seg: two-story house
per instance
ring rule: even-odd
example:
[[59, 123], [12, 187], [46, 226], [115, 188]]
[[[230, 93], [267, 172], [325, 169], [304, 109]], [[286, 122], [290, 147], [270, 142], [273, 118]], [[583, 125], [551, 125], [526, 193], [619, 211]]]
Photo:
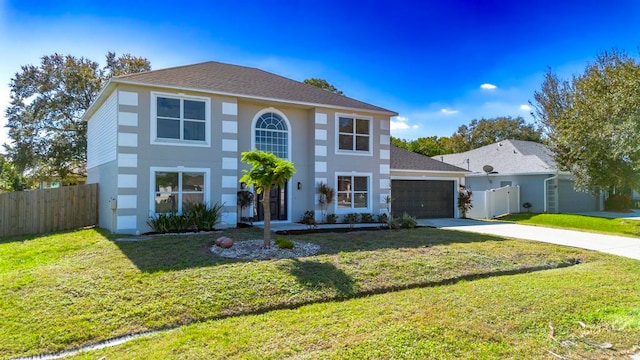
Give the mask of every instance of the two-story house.
[[[100, 183], [99, 226], [118, 233], [143, 233], [150, 230], [145, 222], [156, 213], [181, 212], [186, 202], [219, 203], [225, 205], [221, 227], [235, 226], [237, 221], [237, 192], [245, 186], [238, 181], [247, 165], [240, 162], [242, 152], [254, 149], [269, 151], [294, 163], [297, 172], [285, 187], [273, 191], [271, 209], [273, 221], [297, 222], [305, 211], [310, 210], [320, 213], [316, 188], [321, 181], [336, 189], [336, 199], [329, 210], [339, 215], [354, 212], [380, 213], [386, 211], [385, 199], [390, 193], [390, 119], [395, 112], [258, 69], [215, 62], [197, 64], [122, 76], [111, 79], [84, 116], [88, 124], [88, 150], [87, 159], [88, 183]], [[255, 210], [259, 221], [262, 217], [263, 210], [259, 204]]]

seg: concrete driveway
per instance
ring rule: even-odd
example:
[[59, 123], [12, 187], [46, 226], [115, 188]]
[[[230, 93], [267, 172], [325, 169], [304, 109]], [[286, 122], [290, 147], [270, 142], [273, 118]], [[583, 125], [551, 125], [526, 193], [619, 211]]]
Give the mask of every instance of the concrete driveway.
[[640, 260], [640, 238], [634, 238], [577, 231], [525, 225], [502, 222], [461, 219], [418, 219], [418, 225], [434, 227], [445, 230], [453, 230], [529, 240], [592, 250], [625, 257]]

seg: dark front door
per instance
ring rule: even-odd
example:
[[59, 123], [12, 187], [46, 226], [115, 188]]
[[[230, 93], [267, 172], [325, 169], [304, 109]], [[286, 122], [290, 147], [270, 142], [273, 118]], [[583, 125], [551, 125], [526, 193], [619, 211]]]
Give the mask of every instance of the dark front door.
[[[271, 220], [288, 220], [287, 211], [287, 186], [286, 184], [282, 187], [272, 188], [270, 192], [270, 202]], [[264, 221], [264, 209], [262, 203], [263, 196], [261, 194], [255, 197], [258, 203], [257, 206], [257, 221]]]
[[426, 180], [393, 180], [391, 188], [392, 190], [392, 212], [394, 216], [401, 216], [404, 212], [417, 218], [452, 218], [454, 215], [454, 181]]

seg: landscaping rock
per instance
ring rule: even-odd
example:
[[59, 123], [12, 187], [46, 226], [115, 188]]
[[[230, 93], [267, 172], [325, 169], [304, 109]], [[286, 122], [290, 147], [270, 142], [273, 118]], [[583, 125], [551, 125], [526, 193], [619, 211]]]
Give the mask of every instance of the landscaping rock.
[[314, 255], [320, 251], [320, 246], [316, 244], [296, 241], [292, 241], [295, 245], [293, 249], [280, 249], [274, 244], [269, 248], [264, 248], [263, 244], [263, 240], [245, 240], [236, 242], [233, 248], [223, 248], [219, 246], [214, 246], [210, 249], [212, 253], [218, 256], [226, 258], [231, 258], [247, 260], [257, 260], [288, 258], [295, 258]]
[[226, 249], [230, 248], [234, 245], [233, 240], [227, 237], [225, 237], [220, 241], [219, 246]]

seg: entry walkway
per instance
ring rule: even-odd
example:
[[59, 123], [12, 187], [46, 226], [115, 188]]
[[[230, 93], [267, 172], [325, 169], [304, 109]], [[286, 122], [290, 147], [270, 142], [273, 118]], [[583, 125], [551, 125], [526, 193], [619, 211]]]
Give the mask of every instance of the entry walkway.
[[634, 259], [640, 260], [640, 238], [635, 238], [578, 231], [516, 224], [503, 222], [471, 220], [467, 219], [420, 219], [417, 224], [421, 226], [429, 226], [447, 230], [453, 230], [522, 239], [587, 249]]

